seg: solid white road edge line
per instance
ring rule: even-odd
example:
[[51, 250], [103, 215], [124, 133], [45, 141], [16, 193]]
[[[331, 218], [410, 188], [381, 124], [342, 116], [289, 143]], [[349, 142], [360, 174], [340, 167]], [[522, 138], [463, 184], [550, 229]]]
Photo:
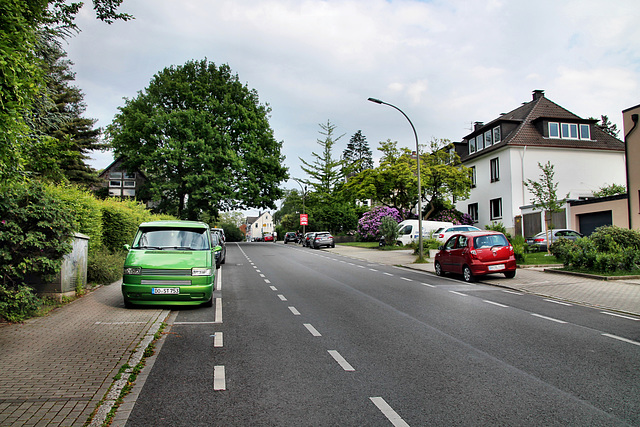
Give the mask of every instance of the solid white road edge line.
[[355, 371], [355, 369], [335, 350], [328, 350], [328, 352], [345, 371]]
[[567, 303], [555, 300], [549, 299], [544, 299], [544, 301], [553, 303], [566, 306], [572, 306], [572, 304]]
[[601, 312], [599, 313], [608, 315], [622, 318], [630, 320], [639, 321], [640, 319], [632, 317], [610, 312], [601, 311]]
[[468, 296], [468, 295], [455, 291], [448, 291], [451, 293], [462, 296]]
[[221, 290], [222, 286], [222, 279], [221, 281], [222, 274], [222, 270], [221, 268], [217, 270], [216, 279], [216, 284], [215, 289], [217, 290]]
[[509, 307], [509, 306], [495, 302], [487, 300], [483, 300], [484, 302], [501, 307], [505, 308]]
[[409, 427], [409, 425], [390, 407], [382, 397], [370, 397], [370, 399], [393, 425], [397, 427]]
[[225, 367], [220, 365], [218, 366], [214, 366], [214, 383], [213, 388], [214, 386], [214, 391], [219, 391], [226, 390]]
[[316, 337], [323, 336], [310, 324], [306, 323], [304, 324], [303, 324], [308, 331], [314, 336]]

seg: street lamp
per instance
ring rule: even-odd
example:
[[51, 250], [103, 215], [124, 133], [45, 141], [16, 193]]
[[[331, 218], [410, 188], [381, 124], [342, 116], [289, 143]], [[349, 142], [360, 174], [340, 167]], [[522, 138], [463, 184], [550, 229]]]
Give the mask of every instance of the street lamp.
[[[293, 178], [292, 179], [300, 185], [302, 191], [303, 191], [302, 195], [303, 201], [303, 214], [305, 214], [305, 203], [307, 187], [305, 184], [304, 189], [302, 185], [297, 179]], [[306, 225], [303, 224], [303, 237], [305, 233], [306, 235]]]
[[423, 245], [422, 222], [422, 208], [421, 179], [420, 168], [419, 147], [418, 138], [416, 130], [413, 124], [407, 115], [399, 108], [394, 105], [388, 103], [378, 99], [369, 97], [367, 100], [379, 104], [383, 104], [391, 107], [397, 110], [407, 119], [410, 124], [414, 134], [416, 143], [417, 166], [418, 202], [418, 216], [419, 224], [418, 222], [419, 240], [419, 259], [422, 260], [423, 258]]

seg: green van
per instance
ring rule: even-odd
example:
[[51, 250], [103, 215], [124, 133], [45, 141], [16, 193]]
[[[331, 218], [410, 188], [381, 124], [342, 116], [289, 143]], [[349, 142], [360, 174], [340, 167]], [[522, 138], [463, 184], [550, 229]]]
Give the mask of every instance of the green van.
[[215, 283], [215, 252], [220, 250], [220, 246], [212, 247], [211, 231], [206, 223], [195, 221], [154, 221], [140, 224], [132, 245], [124, 245], [128, 253], [124, 264], [122, 290], [125, 307], [131, 308], [135, 305], [199, 305], [212, 306]]

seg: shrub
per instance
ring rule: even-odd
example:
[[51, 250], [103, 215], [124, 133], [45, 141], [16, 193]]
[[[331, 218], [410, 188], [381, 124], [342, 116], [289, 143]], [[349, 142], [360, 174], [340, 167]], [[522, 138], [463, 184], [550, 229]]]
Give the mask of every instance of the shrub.
[[99, 285], [107, 285], [122, 279], [123, 266], [126, 255], [123, 251], [114, 251], [101, 247], [89, 252], [87, 276], [87, 282]]
[[35, 295], [30, 287], [23, 285], [19, 285], [13, 288], [7, 288], [0, 284], [0, 317], [9, 322], [19, 322], [33, 315], [40, 307], [40, 299]]
[[474, 223], [473, 218], [469, 214], [463, 213], [455, 209], [443, 209], [431, 218], [428, 220], [450, 222], [456, 225], [473, 225]]
[[37, 276], [45, 280], [51, 280], [60, 269], [63, 256], [72, 250], [71, 241], [74, 230], [73, 214], [68, 206], [58, 200], [49, 187], [37, 182], [31, 183], [13, 183], [0, 186], [0, 283], [7, 289], [15, 289], [31, 276]]
[[594, 243], [598, 250], [602, 252], [616, 252], [621, 250], [624, 248], [632, 248], [640, 251], [640, 232], [637, 230], [631, 230], [611, 225], [597, 228], [589, 237]]
[[526, 242], [523, 236], [517, 236], [509, 240], [514, 250], [514, 254], [517, 262], [524, 263], [525, 259], [524, 258]]
[[506, 228], [502, 222], [493, 222], [489, 225], [485, 225], [485, 229], [488, 230], [500, 232], [504, 234], [510, 242], [512, 240], [512, 236], [507, 232]]
[[387, 217], [392, 217], [398, 224], [402, 219], [402, 217], [397, 209], [386, 207], [377, 207], [367, 212], [366, 212], [358, 222], [357, 234], [363, 241], [374, 240], [380, 237], [380, 229], [382, 218]]
[[71, 210], [76, 228], [75, 231], [85, 234], [90, 238], [89, 243], [89, 249], [102, 246], [102, 237], [103, 230], [101, 205], [91, 192], [79, 188], [74, 186], [51, 186], [50, 189], [55, 197]]
[[381, 219], [380, 232], [384, 238], [387, 245], [392, 247], [396, 243], [398, 236], [398, 223], [393, 217], [386, 216]]

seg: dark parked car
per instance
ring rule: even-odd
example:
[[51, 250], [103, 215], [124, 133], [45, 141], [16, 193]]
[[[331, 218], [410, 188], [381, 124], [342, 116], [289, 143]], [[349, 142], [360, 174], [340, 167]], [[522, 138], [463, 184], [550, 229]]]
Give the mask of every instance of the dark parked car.
[[214, 248], [219, 247], [220, 249], [215, 251], [215, 255], [216, 269], [220, 268], [221, 264], [225, 264], [226, 260], [226, 246], [220, 234], [216, 232], [211, 232], [211, 246]]
[[488, 231], [459, 233], [454, 235], [447, 240], [436, 255], [434, 264], [436, 275], [443, 276], [446, 272], [462, 274], [466, 282], [473, 282], [475, 277], [493, 273], [503, 273], [508, 279], [516, 276], [516, 262], [513, 248], [503, 233]]
[[310, 240], [310, 246], [315, 249], [318, 249], [323, 246], [330, 247], [335, 247], [334, 237], [328, 232], [319, 232], [314, 235], [312, 240]]
[[284, 244], [286, 244], [289, 242], [297, 242], [297, 234], [294, 232], [287, 232], [285, 235], [284, 240]]
[[[584, 236], [582, 234], [576, 231], [569, 229], [552, 229], [551, 232], [551, 240], [552, 244], [561, 238], [565, 238], [574, 241]], [[548, 232], [544, 231], [537, 234], [533, 237], [526, 239], [527, 244], [532, 247], [536, 247], [540, 250], [545, 251], [547, 250], [547, 233]]]

